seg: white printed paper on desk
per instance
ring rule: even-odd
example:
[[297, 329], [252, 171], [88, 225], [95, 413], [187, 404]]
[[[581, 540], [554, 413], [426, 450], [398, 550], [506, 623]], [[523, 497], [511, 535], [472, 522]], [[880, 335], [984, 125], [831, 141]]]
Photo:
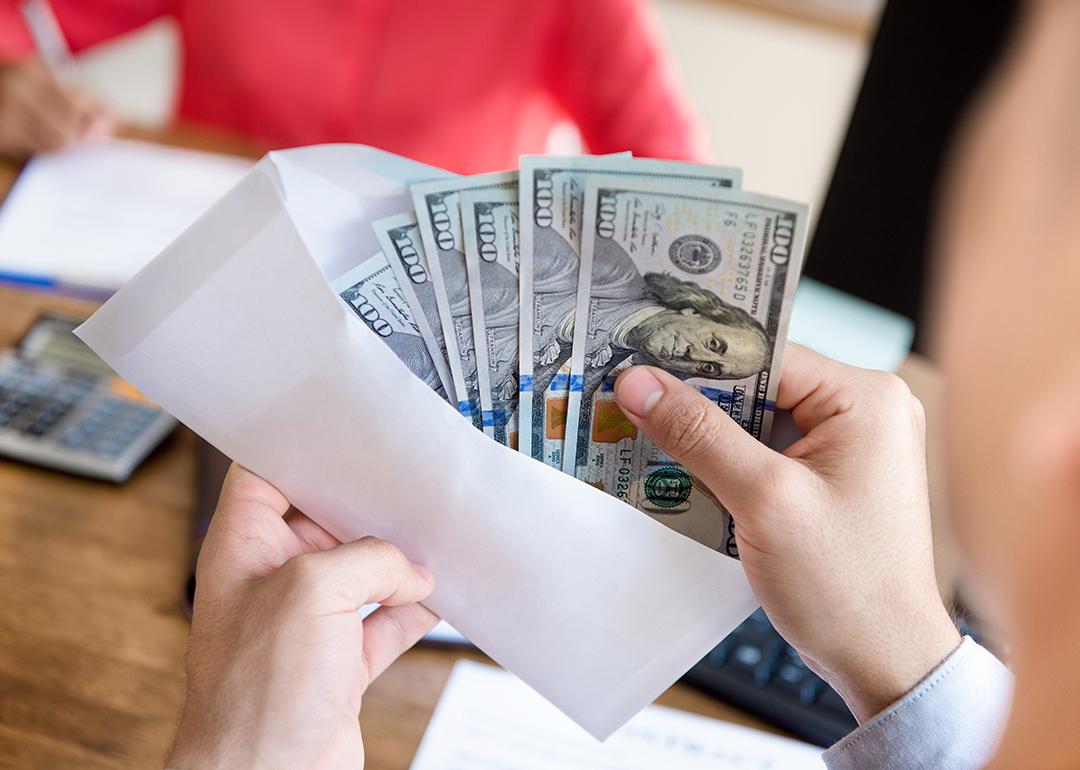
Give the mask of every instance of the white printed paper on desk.
[[230, 156], [127, 140], [112, 139], [84, 144], [64, 151], [37, 155], [21, 172], [0, 213], [0, 276], [108, 294], [120, 287], [185, 229], [248, 171], [253, 162]]
[[120, 374], [229, 456], [277, 485], [295, 505], [343, 541], [371, 534], [388, 539], [434, 572], [438, 585], [425, 604], [594, 735], [603, 738], [661, 693], [757, 606], [739, 563], [672, 531], [617, 499], [488, 439], [407, 370], [374, 333], [349, 318], [327, 284], [354, 261], [379, 250], [369, 221], [409, 210], [407, 184], [446, 173], [369, 148], [341, 145], [272, 153], [79, 329], [80, 336]]
[[755, 730], [665, 707], [652, 706], [639, 713], [603, 744], [597, 743], [513, 677], [492, 666], [462, 660], [454, 666], [410, 770], [824, 770], [820, 748]]

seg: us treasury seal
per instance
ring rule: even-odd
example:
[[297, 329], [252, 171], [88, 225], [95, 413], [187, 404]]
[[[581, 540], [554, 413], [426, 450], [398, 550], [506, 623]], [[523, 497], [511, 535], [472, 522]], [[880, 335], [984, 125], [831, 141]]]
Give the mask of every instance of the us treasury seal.
[[655, 471], [646, 478], [644, 489], [647, 499], [655, 505], [661, 508], [674, 508], [685, 502], [689, 498], [693, 485], [691, 478], [687, 472], [676, 466], [666, 466]]
[[703, 274], [711, 271], [720, 265], [721, 253], [719, 246], [712, 240], [702, 235], [684, 235], [674, 240], [669, 249], [669, 257], [673, 264], [686, 272], [693, 274]]

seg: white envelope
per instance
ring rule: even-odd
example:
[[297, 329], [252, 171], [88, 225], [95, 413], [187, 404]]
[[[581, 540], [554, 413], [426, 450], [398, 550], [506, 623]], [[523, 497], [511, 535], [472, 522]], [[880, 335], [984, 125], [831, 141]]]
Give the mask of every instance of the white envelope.
[[365, 325], [347, 313], [328, 287], [328, 281], [378, 249], [368, 223], [375, 218], [408, 210], [407, 184], [446, 173], [369, 148], [337, 144], [272, 153], [82, 326], [77, 333], [115, 370], [220, 450], [278, 486], [294, 504], [343, 541], [371, 534], [390, 540], [434, 573], [438, 584], [426, 604], [500, 664], [513, 672], [598, 738], [604, 738], [661, 693], [757, 606], [740, 564], [674, 532], [615, 498], [488, 439], [421, 383]]

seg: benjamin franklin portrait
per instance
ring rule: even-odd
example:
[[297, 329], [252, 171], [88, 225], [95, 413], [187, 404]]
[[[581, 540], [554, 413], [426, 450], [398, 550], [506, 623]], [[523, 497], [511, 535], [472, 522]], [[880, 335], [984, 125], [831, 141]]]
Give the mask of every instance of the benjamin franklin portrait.
[[584, 389], [586, 400], [599, 388], [605, 377], [622, 362], [656, 365], [681, 378], [741, 379], [762, 371], [772, 346], [762, 325], [745, 311], [726, 302], [708, 289], [665, 273], [653, 272], [641, 274], [628, 254], [614, 239], [598, 238], [595, 243], [590, 326], [588, 330]]

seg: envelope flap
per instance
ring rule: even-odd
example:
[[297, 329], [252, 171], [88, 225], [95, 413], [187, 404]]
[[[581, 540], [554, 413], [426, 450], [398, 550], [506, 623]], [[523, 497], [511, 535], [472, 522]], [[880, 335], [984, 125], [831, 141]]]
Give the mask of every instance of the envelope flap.
[[360, 145], [331, 144], [271, 152], [267, 157], [273, 167], [284, 204], [310, 253], [327, 279], [332, 280], [356, 265], [359, 259], [379, 251], [380, 247], [370, 226], [372, 220], [412, 210], [407, 186], [415, 182], [450, 176], [446, 171], [369, 147]]

